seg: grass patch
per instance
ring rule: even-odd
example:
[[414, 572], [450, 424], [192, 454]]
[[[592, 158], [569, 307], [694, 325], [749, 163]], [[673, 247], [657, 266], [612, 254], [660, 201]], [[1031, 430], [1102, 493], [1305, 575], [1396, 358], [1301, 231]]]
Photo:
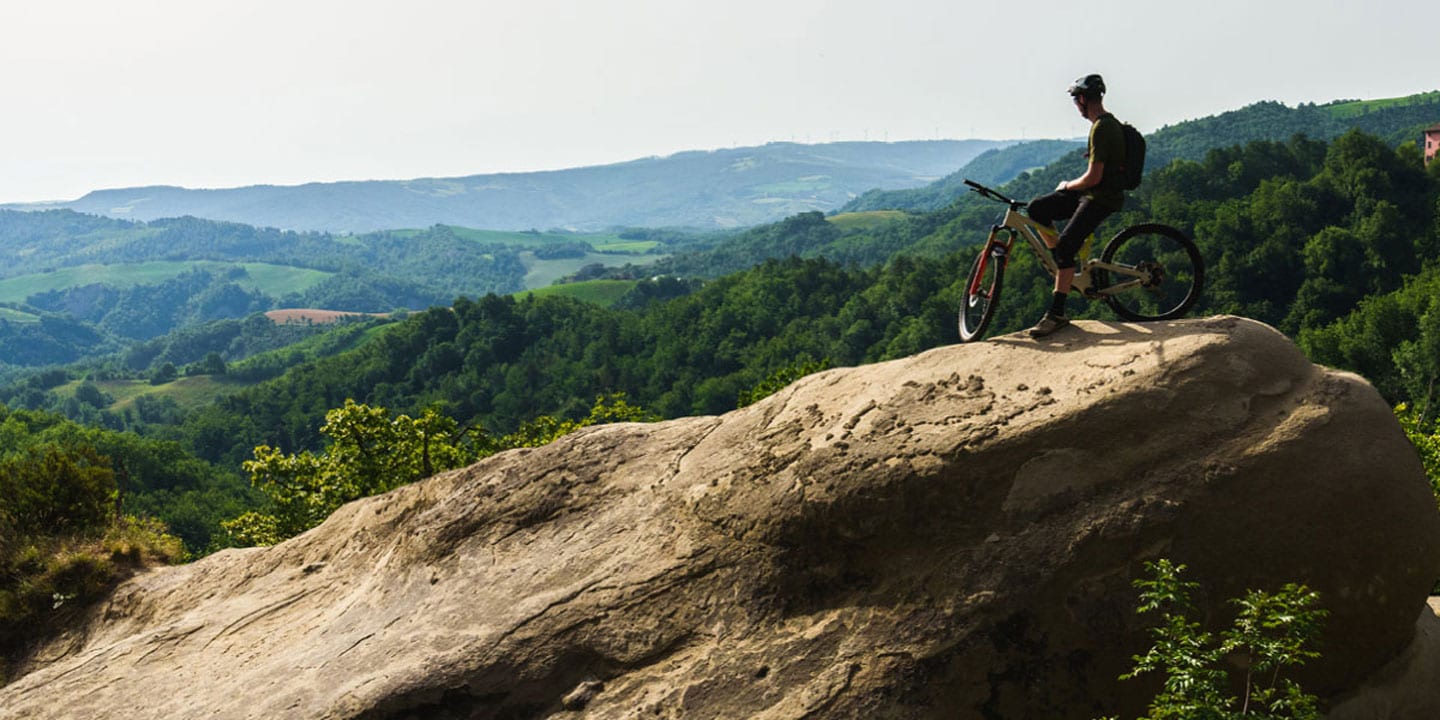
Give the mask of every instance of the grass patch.
[[292, 292], [302, 292], [330, 277], [334, 273], [306, 268], [259, 263], [242, 263], [249, 276], [249, 279], [238, 281], [241, 286], [256, 290], [268, 296], [279, 297]]
[[89, 607], [134, 573], [154, 565], [171, 564], [185, 560], [183, 545], [159, 521], [124, 516], [96, 535], [79, 535], [48, 538], [8, 538], [20, 541], [14, 548], [0, 543], [0, 681], [0, 686], [8, 682], [11, 666], [46, 640], [78, 621]]
[[874, 211], [842, 213], [827, 218], [830, 223], [844, 230], [852, 230], [859, 229], [868, 230], [905, 218], [907, 213], [897, 210], [878, 210]]
[[1333, 118], [1342, 119], [1355, 117], [1377, 110], [1395, 107], [1440, 103], [1440, 90], [1402, 97], [1371, 100], [1343, 101], [1320, 107]]
[[661, 259], [664, 255], [648, 255], [638, 258], [633, 256], [598, 253], [588, 253], [581, 257], [571, 258], [541, 259], [528, 252], [520, 254], [527, 271], [523, 283], [526, 290], [534, 290], [550, 286], [563, 277], [572, 275], [584, 266], [594, 264], [616, 266], [632, 263], [639, 265], [649, 264]]
[[[192, 410], [208, 405], [219, 397], [245, 387], [251, 383], [223, 376], [198, 375], [178, 378], [172, 382], [160, 385], [151, 385], [147, 380], [126, 380], [98, 381], [93, 384], [114, 400], [106, 410], [119, 412], [134, 406], [136, 398], [143, 396], [171, 397], [182, 410]], [[73, 381], [56, 388], [55, 393], [61, 397], [71, 397], [82, 381]]]
[[537, 297], [560, 296], [572, 297], [606, 307], [612, 305], [638, 283], [634, 280], [592, 280], [587, 281], [542, 287], [516, 294], [517, 299], [532, 295]]
[[659, 241], [637, 241], [617, 239], [616, 241], [601, 244], [591, 243], [592, 247], [598, 252], [605, 253], [632, 254], [644, 254], [661, 245]]

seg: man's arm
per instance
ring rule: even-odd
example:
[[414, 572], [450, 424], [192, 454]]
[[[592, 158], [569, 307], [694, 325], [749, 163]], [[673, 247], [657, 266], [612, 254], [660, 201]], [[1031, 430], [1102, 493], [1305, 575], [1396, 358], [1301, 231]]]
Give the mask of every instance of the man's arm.
[[1099, 184], [1104, 176], [1104, 162], [1091, 160], [1088, 164], [1086, 172], [1078, 178], [1071, 180], [1063, 181], [1057, 185], [1056, 191], [1072, 191], [1076, 192], [1086, 190]]

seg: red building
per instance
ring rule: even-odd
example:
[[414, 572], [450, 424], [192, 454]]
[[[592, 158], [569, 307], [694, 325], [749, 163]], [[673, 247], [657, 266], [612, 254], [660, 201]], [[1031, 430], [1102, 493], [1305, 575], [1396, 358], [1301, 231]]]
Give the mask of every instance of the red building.
[[1425, 130], [1425, 146], [1424, 151], [1425, 163], [1428, 167], [1429, 162], [1440, 152], [1440, 122]]

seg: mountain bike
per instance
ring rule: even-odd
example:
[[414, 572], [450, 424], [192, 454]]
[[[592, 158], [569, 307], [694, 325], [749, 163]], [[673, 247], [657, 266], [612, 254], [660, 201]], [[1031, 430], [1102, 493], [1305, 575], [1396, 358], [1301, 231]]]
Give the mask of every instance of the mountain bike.
[[[1203, 287], [1204, 265], [1196, 245], [1178, 229], [1164, 224], [1144, 223], [1124, 228], [1109, 240], [1097, 260], [1088, 256], [1093, 234], [1081, 251], [1072, 289], [1087, 298], [1103, 300], [1122, 319], [1137, 321], [1167, 320], [1182, 316], [1196, 301]], [[1058, 271], [1043, 235], [1055, 233], [1023, 214], [1029, 203], [1013, 199], [967, 178], [964, 183], [983, 197], [1007, 205], [1002, 221], [993, 226], [970, 271], [958, 316], [960, 340], [967, 343], [982, 337], [992, 320], [1003, 285], [1003, 278], [1017, 237], [1024, 238], [1046, 271], [1053, 277]]]

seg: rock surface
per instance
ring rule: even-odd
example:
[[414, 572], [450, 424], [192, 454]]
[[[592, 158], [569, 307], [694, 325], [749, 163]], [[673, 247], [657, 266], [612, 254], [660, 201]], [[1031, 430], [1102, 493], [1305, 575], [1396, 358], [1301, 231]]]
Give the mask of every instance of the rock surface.
[[43, 649], [28, 673], [0, 691], [0, 718], [1088, 718], [1109, 713], [1139, 715], [1153, 686], [1115, 679], [1147, 644], [1131, 585], [1145, 560], [1163, 556], [1188, 564], [1204, 586], [1196, 600], [1213, 622], [1229, 621], [1224, 598], [1294, 580], [1318, 589], [1329, 612], [1320, 661], [1302, 680], [1326, 697], [1350, 695], [1409, 649], [1429, 588], [1440, 573], [1440, 518], [1416, 457], [1381, 398], [1359, 377], [1314, 366], [1280, 333], [1250, 320], [1223, 318], [1142, 325], [1086, 322], [1041, 344], [1013, 335], [895, 361], [816, 374], [755, 405], [723, 416], [590, 428], [542, 448], [515, 451], [343, 508], [321, 527], [274, 548], [223, 552], [190, 565], [147, 573], [123, 585], [80, 629]]
[[1373, 674], [1345, 697], [1337, 698], [1332, 711], [1327, 716], [1328, 720], [1383, 720], [1440, 718], [1440, 685], [1436, 682], [1440, 675], [1440, 606], [1440, 598], [1432, 597], [1417, 619], [1414, 639], [1406, 649], [1379, 671]]

